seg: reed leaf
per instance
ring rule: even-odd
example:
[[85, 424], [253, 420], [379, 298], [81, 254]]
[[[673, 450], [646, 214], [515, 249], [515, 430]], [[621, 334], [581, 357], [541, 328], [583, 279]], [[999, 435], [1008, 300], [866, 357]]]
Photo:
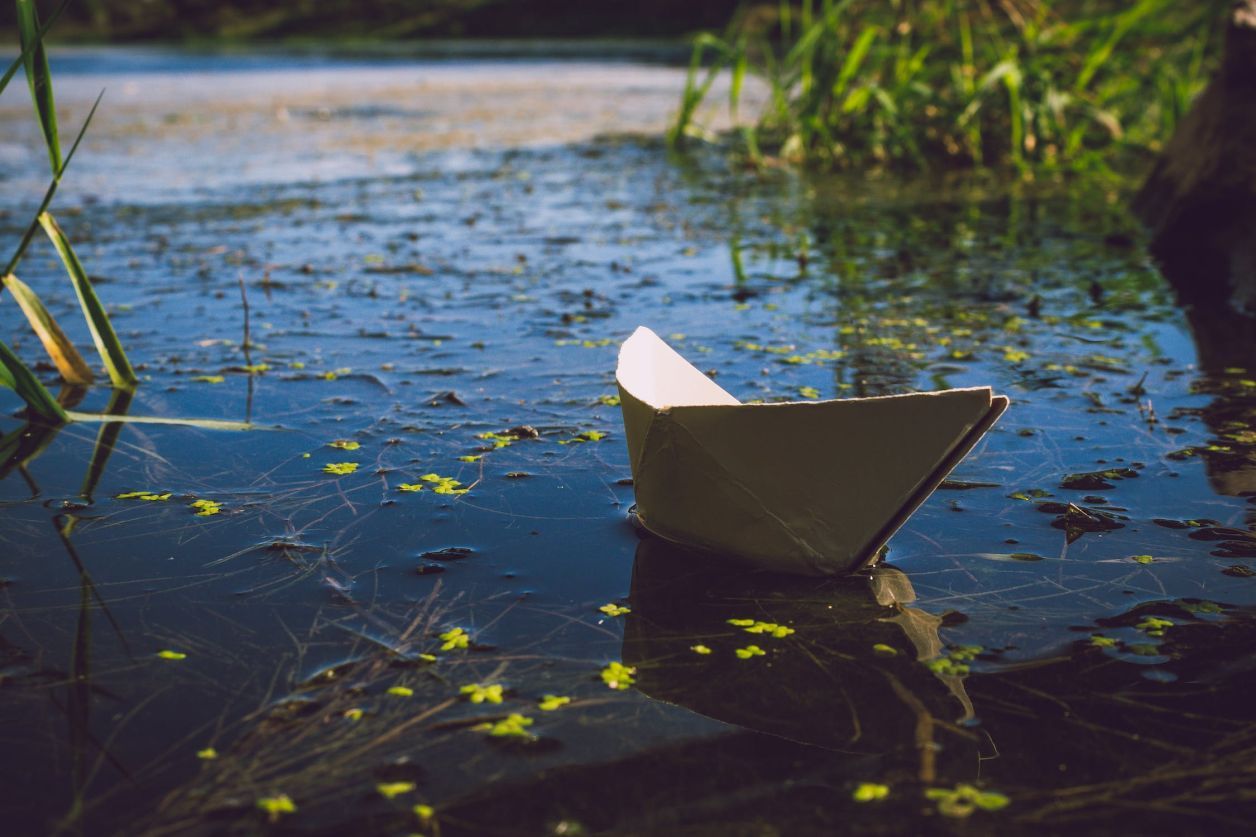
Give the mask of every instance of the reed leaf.
[[0, 384], [14, 390], [23, 400], [31, 411], [49, 423], [60, 424], [68, 422], [69, 418], [61, 406], [43, 385], [3, 341], [0, 341]]
[[39, 208], [25, 231], [3, 273], [10, 274], [15, 270], [39, 225], [39, 218], [49, 207], [63, 176], [79, 147], [104, 95], [103, 89], [95, 101], [76, 138], [69, 152], [65, 157], [60, 172], [54, 174]]
[[25, 70], [32, 98], [48, 152], [51, 170], [55, 177], [63, 169], [51, 75], [34, 0], [16, 0], [17, 20]]
[[94, 376], [80, 354], [67, 337], [34, 291], [15, 276], [11, 274], [0, 278], [0, 282], [12, 294], [64, 381], [71, 384], [90, 385]]
[[[0, 78], [0, 94], [4, 91], [13, 77], [24, 65], [29, 50], [24, 44], [19, 54]], [[32, 47], [41, 44], [43, 37], [49, 30], [55, 21], [69, 4], [70, 0], [63, 0], [39, 29], [39, 37]]]
[[113, 422], [131, 424], [171, 425], [192, 427], [209, 430], [236, 431], [267, 430], [282, 430], [277, 426], [260, 425], [250, 422], [216, 419], [184, 418], [179, 417], [118, 415], [109, 413], [89, 413], [69, 411], [65, 413], [69, 420], [89, 422]]
[[138, 381], [111, 323], [107, 313], [95, 292], [90, 280], [74, 252], [68, 240], [49, 212], [42, 212], [38, 220], [57, 250], [73, 284], [98, 352], [115, 387], [129, 388], [135, 385]]

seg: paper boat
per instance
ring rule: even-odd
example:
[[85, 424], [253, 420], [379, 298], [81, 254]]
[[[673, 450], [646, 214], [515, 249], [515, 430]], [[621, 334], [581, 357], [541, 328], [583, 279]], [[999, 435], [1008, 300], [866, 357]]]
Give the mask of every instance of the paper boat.
[[729, 555], [767, 570], [812, 575], [849, 572], [873, 560], [886, 542], [984, 435], [1008, 405], [1008, 399], [982, 387], [883, 397], [744, 405], [681, 357], [649, 329], [641, 327], [620, 347], [617, 376], [640, 523], [650, 532], [671, 541]]

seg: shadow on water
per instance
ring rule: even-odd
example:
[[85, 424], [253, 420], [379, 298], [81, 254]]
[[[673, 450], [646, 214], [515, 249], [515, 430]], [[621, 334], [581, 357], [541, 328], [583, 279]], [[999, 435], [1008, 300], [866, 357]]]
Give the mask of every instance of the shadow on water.
[[921, 782], [935, 781], [936, 735], [953, 736], [970, 743], [974, 736], [960, 727], [973, 713], [960, 678], [919, 664], [941, 656], [940, 618], [910, 605], [917, 598], [906, 573], [881, 565], [868, 573], [824, 581], [730, 571], [725, 561], [683, 551], [651, 537], [637, 549], [630, 599], [633, 609], [625, 627], [623, 660], [640, 669], [636, 686], [646, 694], [732, 724], [853, 755], [878, 755], [889, 752], [917, 752]]
[[[732, 724], [735, 729], [718, 739], [657, 748], [611, 763], [551, 771], [523, 784], [498, 786], [441, 810], [448, 833], [535, 833], [561, 824], [594, 832], [754, 833], [767, 822], [782, 830], [836, 828], [874, 833], [902, 833], [904, 827], [938, 827], [947, 789], [987, 786], [1010, 790], [1017, 801], [1000, 827], [1120, 829], [1135, 808], [1156, 813], [1154, 832], [1242, 826], [1256, 809], [1248, 793], [1256, 776], [1256, 745], [1245, 697], [1256, 684], [1256, 666], [1232, 661], [1226, 649], [1256, 640], [1256, 611], [1186, 603], [1144, 605], [1102, 622], [1096, 636], [1161, 632], [1157, 654], [1172, 661], [1172, 678], [1151, 679], [1112, 653], [1112, 645], [1080, 637], [1065, 654], [1010, 669], [980, 668], [980, 650], [945, 645], [945, 618], [917, 608], [908, 574], [884, 564], [860, 575], [819, 583], [729, 571], [725, 563], [650, 538], [638, 548], [622, 657], [637, 668], [636, 687], [648, 695]], [[852, 792], [871, 777], [891, 788], [883, 802], [853, 802]], [[765, 654], [738, 655], [746, 647], [762, 648]]]

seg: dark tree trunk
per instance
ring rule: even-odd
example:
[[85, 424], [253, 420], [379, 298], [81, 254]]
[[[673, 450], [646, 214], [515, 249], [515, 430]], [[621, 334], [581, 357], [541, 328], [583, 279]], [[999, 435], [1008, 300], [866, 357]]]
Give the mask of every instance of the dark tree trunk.
[[1153, 232], [1152, 250], [1184, 303], [1205, 307], [1231, 304], [1256, 311], [1256, 0], [1242, 0], [1236, 3], [1227, 29], [1222, 66], [1179, 125], [1135, 199], [1133, 211]]

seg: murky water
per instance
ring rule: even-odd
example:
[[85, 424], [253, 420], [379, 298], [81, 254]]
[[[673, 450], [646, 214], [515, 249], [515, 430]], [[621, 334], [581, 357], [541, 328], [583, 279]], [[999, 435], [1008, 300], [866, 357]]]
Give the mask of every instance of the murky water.
[[[1252, 508], [1256, 363], [1247, 347], [1177, 310], [1119, 202], [1103, 189], [991, 188], [972, 181], [912, 181], [740, 171], [717, 152], [671, 159], [659, 141], [684, 71], [624, 62], [292, 62], [105, 52], [66, 58], [58, 80], [65, 126], [78, 122], [104, 82], [111, 90], [53, 209], [97, 283], [144, 382], [129, 405], [92, 389], [78, 409], [254, 421], [267, 429], [235, 433], [150, 424], [74, 424], [57, 433], [5, 419], [0, 481], [0, 685], [6, 825], [14, 833], [247, 833], [271, 827], [388, 833], [815, 832], [840, 827], [902, 832], [972, 811], [973, 824], [1001, 833], [1063, 827], [1233, 827], [1251, 816], [1252, 774]], [[751, 577], [638, 536], [612, 373], [617, 344], [639, 324], [648, 324], [740, 398], [837, 397], [988, 383], [1014, 400], [1000, 424], [891, 543], [888, 568], [827, 582]], [[42, 192], [40, 153], [17, 85], [0, 100], [0, 240], [15, 242]], [[18, 271], [87, 347], [54, 252], [40, 241]], [[9, 306], [4, 336], [29, 360], [39, 349]], [[748, 634], [729, 619], [789, 627], [791, 635]], [[854, 801], [861, 783], [888, 786], [884, 800]]]

